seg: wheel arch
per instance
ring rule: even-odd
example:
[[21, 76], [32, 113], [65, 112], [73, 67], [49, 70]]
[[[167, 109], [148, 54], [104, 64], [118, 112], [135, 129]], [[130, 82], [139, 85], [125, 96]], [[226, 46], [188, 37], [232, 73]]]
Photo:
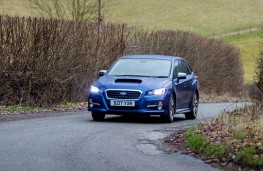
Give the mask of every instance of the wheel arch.
[[197, 96], [198, 101], [200, 96], [199, 91], [199, 84], [197, 80], [196, 80], [194, 84], [194, 87], [193, 96], [195, 92]]
[[197, 96], [198, 102], [199, 100], [199, 90], [197, 89], [196, 88], [195, 92]]
[[172, 91], [171, 96], [172, 94], [174, 98], [174, 102], [175, 106], [174, 104], [175, 111], [176, 113], [176, 110], [177, 106], [176, 108], [177, 103], [176, 96], [176, 92], [174, 91]]

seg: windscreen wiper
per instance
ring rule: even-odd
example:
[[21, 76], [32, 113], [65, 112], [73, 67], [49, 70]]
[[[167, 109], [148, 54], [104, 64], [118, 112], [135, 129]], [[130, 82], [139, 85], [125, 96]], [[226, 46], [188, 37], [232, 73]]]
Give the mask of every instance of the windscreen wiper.
[[114, 75], [117, 76], [124, 76], [137, 77], [150, 77], [152, 76], [140, 75]]
[[168, 76], [152, 76], [150, 77], [157, 78], [168, 78]]

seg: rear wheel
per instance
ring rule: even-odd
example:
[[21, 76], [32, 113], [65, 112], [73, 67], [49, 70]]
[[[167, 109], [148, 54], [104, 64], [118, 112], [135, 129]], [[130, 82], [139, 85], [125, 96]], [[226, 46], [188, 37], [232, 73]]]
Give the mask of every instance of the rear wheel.
[[164, 122], [168, 123], [172, 123], [174, 118], [175, 112], [175, 106], [174, 97], [172, 94], [169, 101], [169, 108], [168, 112], [164, 115], [162, 115], [162, 119], [163, 117]]
[[103, 121], [105, 117], [105, 114], [104, 113], [96, 112], [92, 112], [92, 116], [93, 120], [98, 121]]
[[196, 93], [195, 93], [192, 100], [190, 107], [191, 111], [185, 114], [186, 119], [195, 119], [197, 117], [198, 109], [198, 105], [199, 101]]

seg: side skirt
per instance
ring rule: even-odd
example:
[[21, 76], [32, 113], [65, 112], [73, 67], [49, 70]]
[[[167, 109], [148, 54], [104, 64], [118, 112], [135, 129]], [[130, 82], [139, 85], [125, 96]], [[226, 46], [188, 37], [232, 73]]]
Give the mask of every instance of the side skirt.
[[183, 108], [185, 109], [180, 109], [176, 110], [176, 114], [181, 114], [190, 112], [190, 109], [188, 108]]

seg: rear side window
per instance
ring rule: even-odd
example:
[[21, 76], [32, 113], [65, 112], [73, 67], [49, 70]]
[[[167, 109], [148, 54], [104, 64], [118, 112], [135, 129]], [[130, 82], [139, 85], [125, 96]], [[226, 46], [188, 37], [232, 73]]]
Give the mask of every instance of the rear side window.
[[173, 75], [173, 79], [177, 78], [178, 77], [179, 67], [179, 62], [177, 61], [175, 61], [174, 66]]
[[180, 60], [179, 71], [180, 72], [187, 73], [185, 74], [190, 75], [192, 72], [190, 68], [186, 62], [182, 60]]

